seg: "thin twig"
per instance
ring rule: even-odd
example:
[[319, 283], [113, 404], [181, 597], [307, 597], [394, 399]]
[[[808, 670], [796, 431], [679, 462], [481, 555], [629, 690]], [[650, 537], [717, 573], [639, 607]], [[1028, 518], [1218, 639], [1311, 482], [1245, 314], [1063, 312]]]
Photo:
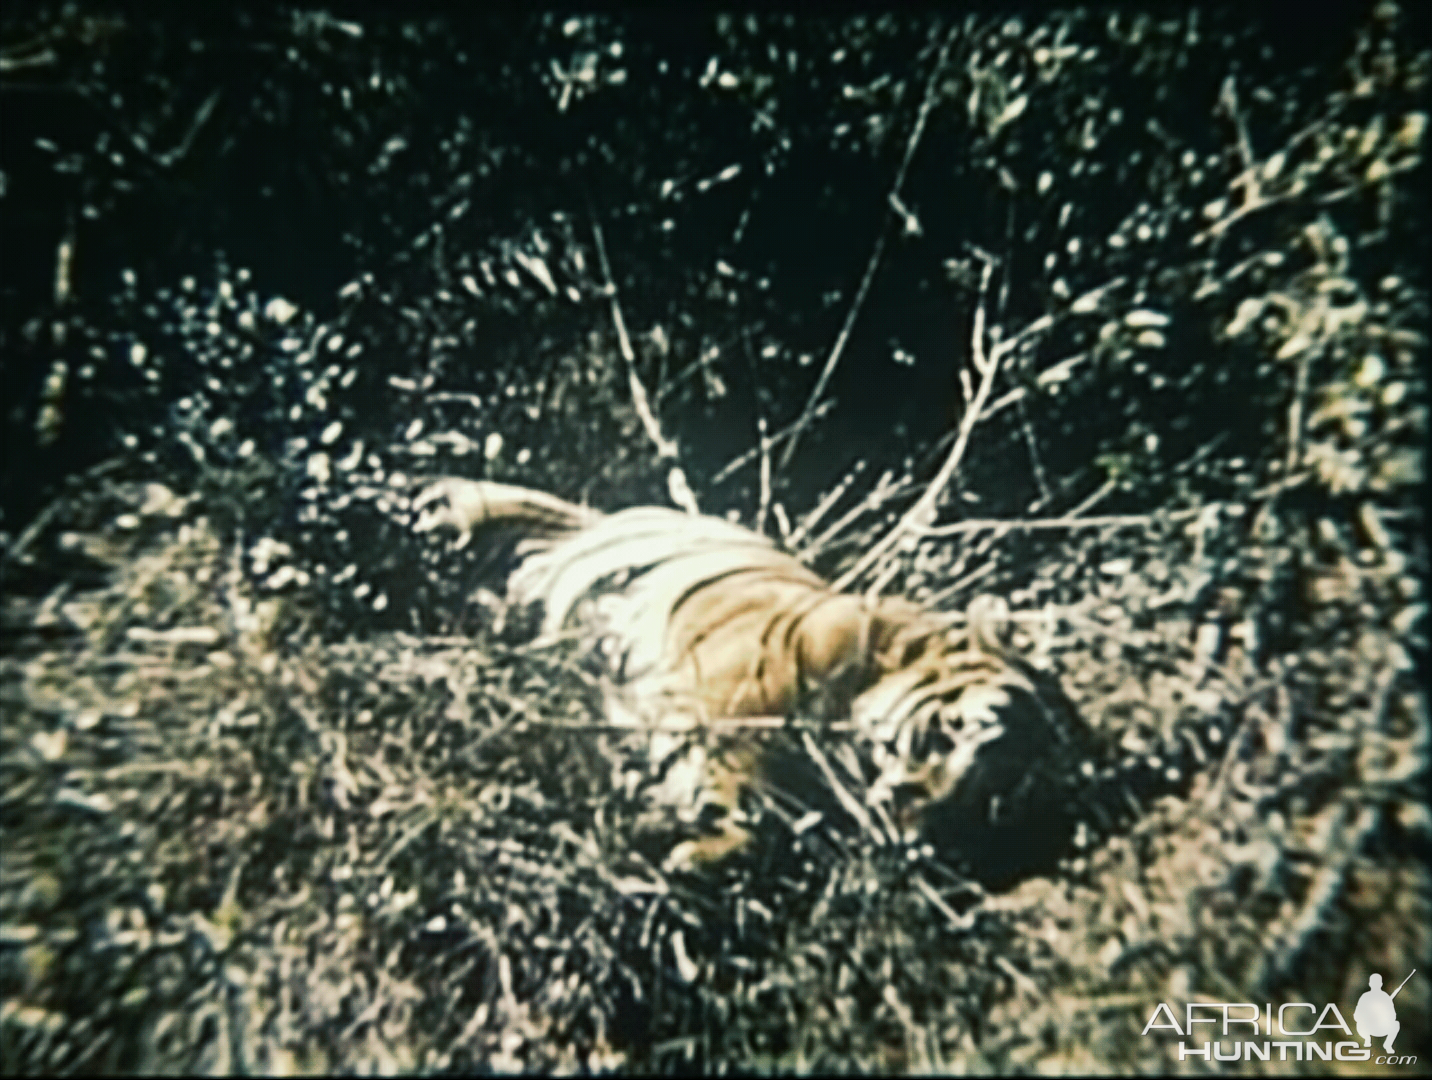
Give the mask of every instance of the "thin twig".
[[1247, 189], [1249, 201], [1256, 201], [1259, 193], [1258, 177], [1255, 167], [1256, 159], [1244, 117], [1238, 106], [1238, 101], [1235, 76], [1229, 74], [1221, 87], [1219, 106], [1225, 111], [1236, 128], [1238, 151], [1244, 167], [1244, 173], [1237, 179], [1244, 182]]
[[982, 566], [935, 593], [926, 598], [924, 605], [931, 608], [961, 591], [970, 585], [993, 572], [996, 568], [996, 562], [986, 562]]
[[772, 511], [775, 517], [782, 544], [789, 548], [789, 539], [791, 528], [786, 512], [782, 503], [776, 501], [772, 506]]
[[900, 564], [898, 559], [889, 559], [868, 590], [871, 596], [877, 596], [881, 594], [898, 572]]
[[187, 156], [199, 132], [211, 117], [221, 97], [221, 92], [216, 90], [201, 104], [179, 143], [169, 151], [154, 155], [155, 162], [163, 167], [170, 167]]
[[1260, 988], [1283, 976], [1305, 950], [1318, 931], [1328, 925], [1330, 911], [1343, 894], [1351, 866], [1362, 854], [1364, 846], [1383, 819], [1375, 807], [1365, 805], [1361, 808], [1355, 821], [1350, 823], [1348, 810], [1345, 804], [1337, 810], [1328, 833], [1328, 848], [1337, 853], [1313, 878], [1302, 905], [1291, 919], [1283, 919], [1280, 924], [1286, 928], [1266, 951], [1266, 957], [1251, 985]]
[[[847, 342], [860, 308], [863, 303], [881, 259], [886, 241], [887, 220], [882, 216], [880, 233], [877, 239], [870, 260], [846, 319], [824, 368], [802, 414], [802, 420], [811, 412], [823, 393]], [[788, 467], [798, 445], [798, 437], [793, 437], [787, 444], [780, 464], [783, 469]]]
[[998, 529], [1014, 531], [1048, 529], [1115, 528], [1140, 527], [1198, 516], [1203, 508], [1144, 514], [1112, 515], [1080, 518], [1072, 515], [1053, 518], [1018, 520], [990, 519], [974, 519], [945, 525], [914, 529], [920, 536], [939, 537]]
[[0, 583], [3, 583], [3, 572], [11, 563], [26, 564], [31, 561], [28, 554], [30, 547], [55, 516], [69, 507], [69, 496], [84, 485], [100, 478], [128, 463], [130, 459], [125, 455], [117, 455], [99, 463], [80, 477], [72, 478], [65, 492], [55, 498], [37, 513], [12, 545], [0, 552]]
[[[1289, 202], [1303, 194], [1299, 191], [1291, 189], [1284, 192], [1270, 195], [1261, 195], [1257, 201], [1246, 202], [1237, 209], [1216, 221], [1194, 237], [1190, 244], [1200, 245], [1210, 238], [1219, 238], [1235, 224], [1247, 217], [1276, 205]], [[1314, 197], [1313, 201], [1320, 205], [1330, 205], [1356, 195], [1376, 183], [1385, 183], [1388, 178], [1399, 173], [1411, 171], [1420, 165], [1420, 158], [1413, 158], [1389, 166], [1377, 181], [1362, 180]], [[1200, 295], [1207, 290], [1215, 291], [1228, 280], [1225, 274], [1225, 279], [1215, 282], [1207, 282], [1199, 288]]]
[[[901, 483], [883, 494], [877, 491], [872, 502], [862, 503], [840, 520], [837, 526], [813, 543], [800, 557], [808, 561], [816, 551], [827, 547], [836, 535], [868, 509], [875, 509], [884, 502], [906, 492], [910, 486]], [[979, 417], [981, 421], [989, 420], [1011, 405], [1019, 404], [1023, 414], [1023, 400], [1029, 393], [1024, 387], [1017, 387], [983, 409]], [[1001, 358], [1010, 350], [1019, 346], [1033, 333], [1047, 329], [1053, 322], [1041, 319], [1027, 327], [1019, 334], [997, 347], [995, 351]], [[813, 522], [797, 529], [792, 536], [792, 547], [796, 546], [830, 507], [823, 501]], [[931, 458], [945, 450], [959, 433], [951, 430], [934, 443], [926, 453]], [[1054, 496], [1047, 488], [1047, 477], [1041, 497], [1031, 509], [1036, 509], [1052, 500]], [[844, 482], [827, 497], [833, 503], [843, 493], [851, 478]], [[1115, 279], [1095, 291], [1104, 291], [1121, 283], [1123, 279]], [[743, 456], [748, 460], [756, 454], [754, 450]], [[1084, 358], [1082, 354], [1071, 359], [1076, 361]], [[831, 403], [822, 403], [822, 411]]]
[[780, 730], [785, 729], [847, 732], [859, 730], [859, 724], [853, 721], [820, 721], [795, 719], [778, 716], [676, 720], [637, 724], [608, 721], [593, 721], [573, 722], [555, 719], [546, 719], [529, 713], [528, 718], [519, 722], [513, 728], [539, 727], [575, 731], [612, 731], [634, 733], [687, 733], [705, 729], [726, 730]]
[[996, 956], [996, 963], [1026, 994], [1038, 1001], [1042, 1001], [1045, 996], [1037, 984], [1032, 979], [1017, 968], [1013, 963], [1003, 956]]
[[954, 929], [964, 931], [974, 927], [977, 916], [978, 908], [972, 909], [963, 916], [957, 914], [929, 883], [917, 872], [911, 878], [912, 882], [927, 900], [946, 917]]
[[979, 301], [975, 310], [972, 334], [972, 362], [981, 379], [974, 399], [962, 418], [955, 444], [940, 470], [921, 496], [887, 535], [874, 545], [866, 555], [837, 580], [833, 587], [837, 591], [841, 591], [882, 558], [917, 525], [927, 525], [932, 522], [938, 500], [961, 462], [971, 433], [984, 407], [999, 367], [999, 353], [985, 356], [985, 309], [995, 260], [981, 253], [985, 265], [981, 277]]
[[72, 288], [72, 272], [74, 251], [76, 244], [76, 227], [74, 213], [72, 207], [67, 214], [67, 223], [56, 249], [56, 269], [53, 293], [55, 308], [63, 307], [70, 299]]
[[1025, 530], [1141, 527], [1196, 517], [1214, 506], [1224, 509], [1237, 506], [1246, 508], [1249, 503], [1268, 498], [1306, 479], [1309, 473], [1293, 474], [1255, 491], [1247, 502], [1229, 502], [1211, 503], [1195, 508], [1138, 514], [1083, 517], [1079, 515], [1107, 497], [1117, 486], [1117, 481], [1107, 480], [1092, 494], [1067, 514], [1056, 518], [1016, 520], [1010, 519], [973, 519], [941, 526], [916, 527], [911, 530], [922, 537], [941, 537], [973, 532], [996, 531], [1008, 532]]
[[469, 404], [475, 408], [482, 408], [481, 398], [476, 394], [456, 392], [434, 392], [427, 395], [427, 401], [434, 402], [454, 401]]
[[[613, 321], [626, 367], [633, 406], [644, 429], [656, 448], [658, 459], [678, 459], [678, 445], [664, 436], [650, 406], [648, 395], [637, 374], [635, 354], [630, 341], [623, 318], [616, 285], [611, 270], [600, 225], [594, 216], [592, 225], [595, 245], [605, 280], [605, 290], [610, 301]], [[699, 513], [699, 507], [681, 466], [674, 463], [668, 474], [668, 491], [671, 498], [687, 512], [694, 515]]]
[[1312, 349], [1303, 349], [1298, 359], [1293, 393], [1288, 412], [1288, 446], [1284, 472], [1284, 476], [1292, 476], [1300, 463], [1302, 454], [1304, 401], [1306, 397], [1309, 371]]
[[666, 397], [697, 373], [706, 373], [714, 359], [720, 355], [722, 349], [729, 345], [734, 338], [763, 333], [766, 323], [757, 321], [738, 334], [721, 340], [709, 346], [705, 345], [704, 340], [697, 357], [669, 379], [658, 385], [651, 395], [654, 406], [659, 406]]
[[986, 420], [991, 418], [1011, 405], [1020, 404], [1028, 395], [1028, 390], [1023, 387], [1016, 387], [1003, 395], [988, 406], [985, 415]]
[[[992, 547], [1019, 523], [1011, 521], [993, 524], [983, 539], [961, 554], [958, 564], [951, 572], [959, 573], [972, 561], [979, 564], [978, 568], [959, 578], [928, 598], [925, 604], [932, 606], [947, 599], [996, 570], [996, 565], [993, 561], [981, 562]], [[1117, 488], [1116, 482], [1108, 481], [1062, 518], [1064, 520], [1081, 519], [1077, 516], [1091, 508]], [[1032, 512], [1041, 508], [1048, 500], [1042, 497], [1030, 507]], [[1071, 477], [1060, 483], [1061, 488], [1073, 481]]]
[[660, 458], [676, 458], [677, 446], [662, 434], [660, 427], [650, 408], [648, 395], [636, 372], [636, 358], [626, 328], [615, 282], [611, 271], [600, 224], [594, 220], [592, 226], [595, 245], [605, 280], [605, 290], [610, 302], [613, 321], [622, 355], [625, 360], [634, 407], [648, 436], [655, 445]]
[[822, 550], [842, 531], [863, 514], [878, 507], [891, 496], [894, 490], [900, 486], [893, 482], [893, 471], [885, 470], [872, 489], [866, 493], [858, 503], [850, 508], [804, 549], [799, 554], [803, 560], [808, 561], [817, 553]]
[[1094, 492], [1069, 512], [1068, 517], [1077, 517], [1092, 508], [1116, 490], [1118, 486], [1118, 480], [1109, 478]]
[[[1103, 636], [1135, 650], [1146, 650], [1151, 642], [1160, 644], [1189, 657], [1195, 656], [1195, 646], [1184, 641], [1173, 640], [1167, 637], [1149, 638], [1126, 634], [1116, 628], [1091, 617], [1083, 612], [1080, 605], [1064, 606], [1047, 605], [1052, 616], [1095, 631]], [[1205, 673], [1213, 675], [1230, 691], [1236, 704], [1243, 704], [1255, 695], [1276, 687], [1278, 680], [1274, 678], [1265, 678], [1252, 681], [1231, 671], [1221, 665], [1206, 661]]]
[[760, 487], [759, 504], [754, 528], [757, 533], [764, 534], [766, 518], [770, 508], [771, 496], [771, 484], [770, 441], [764, 416], [758, 416], [757, 421], [759, 438], [760, 460]]
[[[769, 441], [772, 448], [786, 441], [809, 424], [821, 418], [834, 407], [834, 401], [825, 401], [808, 417], [803, 416], [769, 437]], [[757, 460], [761, 452], [759, 445], [744, 452], [731, 460], [718, 472], [708, 484], [708, 488], [720, 483], [727, 479], [741, 468]]]
[[880, 509], [885, 503], [915, 490], [916, 484], [912, 481], [893, 482], [893, 474], [887, 470], [875, 488], [858, 504], [843, 515], [823, 533], [798, 554], [802, 561], [809, 562], [820, 552], [831, 546], [835, 538], [856, 520], [865, 514]]
[[[961, 368], [968, 409], [957, 432], [945, 438], [955, 438], [955, 446], [941, 471], [925, 494], [937, 502], [943, 488], [953, 474], [970, 432], [977, 423], [994, 415], [1000, 409], [1020, 397], [1006, 394], [995, 407], [985, 408], [985, 404], [994, 377], [1004, 358], [1015, 353], [1054, 325], [1057, 316], [1046, 314], [1028, 324], [1006, 341], [996, 340], [985, 359], [983, 341], [991, 257], [980, 252], [979, 256], [986, 261], [986, 273], [982, 276], [979, 305], [976, 311], [972, 348], [972, 361], [982, 380], [978, 393], [971, 389], [966, 370]], [[933, 520], [933, 508], [922, 510], [918, 503], [896, 527], [897, 531], [917, 521], [914, 515], [918, 512]], [[868, 593], [873, 598], [893, 576], [888, 566], [879, 572]], [[947, 596], [988, 571], [982, 570], [942, 591], [940, 596]], [[1122, 284], [1122, 278], [1115, 278], [1086, 295], [1101, 294]], [[982, 543], [976, 554], [982, 554], [1004, 531], [996, 531], [992, 537]], [[860, 569], [858, 564], [841, 581], [851, 580]], [[1032, 509], [1036, 508], [1052, 496], [1044, 494]]]
[[[1023, 396], [1015, 399], [1018, 409], [1021, 427], [1037, 484], [1043, 499], [1048, 500], [1051, 495], [1046, 476], [1040, 457], [1035, 437]], [[993, 407], [989, 412], [994, 413]]]
[[57, 57], [53, 50], [46, 48], [41, 51], [27, 56], [0, 56], [0, 75], [7, 75], [27, 68], [47, 66], [56, 62]]
[[[1260, 179], [1268, 160], [1281, 155], [1286, 160], [1304, 143], [1316, 135], [1340, 130], [1338, 120], [1351, 100], [1347, 93], [1336, 93], [1329, 98], [1327, 112], [1288, 139], [1281, 149], [1260, 162], [1255, 159], [1245, 121], [1237, 106], [1236, 86], [1231, 75], [1221, 91], [1220, 107], [1227, 111], [1237, 130], [1237, 148], [1244, 165], [1243, 172], [1231, 180], [1230, 188], [1242, 186], [1246, 194], [1241, 205], [1197, 234], [1191, 242], [1195, 246], [1220, 237], [1242, 219], [1275, 205], [1291, 201], [1302, 193], [1295, 185], [1287, 185], [1284, 190], [1270, 194], [1262, 190]], [[1418, 163], [1413, 160], [1392, 165], [1378, 180], [1357, 182], [1313, 198], [1324, 206], [1356, 194], [1372, 183], [1382, 183], [1392, 173], [1410, 170]], [[1216, 288], [1231, 279], [1231, 273], [1218, 283], [1207, 281], [1200, 289]]]
[[[952, 46], [958, 35], [958, 27], [947, 35], [926, 84], [924, 96], [886, 203], [886, 209], [881, 213], [879, 231], [863, 276], [845, 321], [802, 414], [808, 417], [818, 404], [839, 361], [882, 258], [888, 235], [889, 221], [896, 208], [901, 206], [900, 194], [910, 165], [923, 135], [926, 124], [937, 97], [937, 90]], [[781, 461], [781, 468], [788, 468], [797, 448], [799, 436], [798, 432], [787, 445]]]
[[808, 732], [802, 732], [802, 742], [807, 753], [821, 771], [828, 785], [846, 811], [860, 826], [869, 835], [882, 845], [887, 838], [876, 828], [865, 808], [845, 787], [837, 776], [827, 760]]
[[824, 517], [843, 496], [858, 475], [864, 470], [866, 464], [863, 459], [857, 461], [849, 473], [827, 492], [814, 509], [804, 516], [799, 524], [787, 539], [787, 546], [793, 548], [798, 546], [805, 537]]
[[[1045, 333], [1055, 325], [1056, 318], [1062, 318], [1066, 313], [1062, 311], [1043, 315], [1027, 324], [1008, 340], [997, 340], [991, 352], [991, 358], [996, 364], [1023, 347], [1036, 337]], [[1093, 291], [1102, 294], [1122, 284], [1122, 278], [1115, 278]], [[992, 337], [999, 332], [997, 326]]]

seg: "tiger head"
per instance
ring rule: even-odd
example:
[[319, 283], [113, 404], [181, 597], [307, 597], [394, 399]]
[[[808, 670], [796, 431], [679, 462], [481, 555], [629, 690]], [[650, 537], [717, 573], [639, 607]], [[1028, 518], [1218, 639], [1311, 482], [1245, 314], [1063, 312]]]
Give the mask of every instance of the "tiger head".
[[[666, 626], [666, 680], [702, 698], [706, 716], [795, 716], [819, 722], [851, 721], [869, 766], [867, 804], [884, 808], [906, 842], [922, 840], [957, 855], [989, 881], [1045, 861], [1067, 838], [1054, 811], [1066, 799], [1071, 768], [1090, 749], [1086, 731], [1056, 680], [1025, 661], [1007, 643], [1008, 608], [1002, 601], [982, 597], [970, 605], [964, 626], [952, 630], [950, 617], [897, 598], [874, 602], [830, 591], [811, 580], [734, 574], [721, 577], [721, 587], [695, 590], [676, 605]], [[711, 862], [734, 848], [734, 829], [727, 825], [719, 836], [683, 848]], [[735, 795], [715, 802], [733, 807]], [[774, 782], [791, 781], [788, 771]]]
[[1056, 680], [1027, 663], [1006, 645], [1007, 605], [987, 596], [970, 604], [964, 628], [941, 631], [929, 616], [913, 619], [895, 635], [879, 661], [883, 671], [853, 703], [852, 716], [869, 747], [877, 775], [869, 790], [869, 802], [887, 804], [908, 840], [918, 835], [937, 843], [951, 830], [962, 851], [991, 846], [997, 838], [1025, 840], [1031, 832], [1044, 832], [1048, 841], [1056, 840], [1048, 812], [1060, 798], [1069, 763], [1089, 749], [1087, 733]]

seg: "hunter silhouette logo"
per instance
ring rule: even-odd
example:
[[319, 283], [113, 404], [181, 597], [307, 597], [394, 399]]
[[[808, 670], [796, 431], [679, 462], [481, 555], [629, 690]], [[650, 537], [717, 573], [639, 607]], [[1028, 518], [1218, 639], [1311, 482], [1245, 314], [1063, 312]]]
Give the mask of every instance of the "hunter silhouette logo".
[[1393, 1002], [1397, 995], [1415, 973], [1415, 968], [1390, 996], [1382, 991], [1382, 975], [1375, 973], [1369, 977], [1369, 990], [1361, 996], [1354, 1012], [1354, 1021], [1365, 1046], [1370, 1047], [1373, 1037], [1385, 1038], [1383, 1050], [1389, 1054], [1393, 1052], [1393, 1042], [1400, 1028]]
[[[1185, 1003], [1183, 1023], [1169, 1003], [1158, 1003], [1143, 1030], [1144, 1037], [1161, 1030], [1179, 1035], [1178, 1061], [1200, 1056], [1205, 1062], [1266, 1061], [1363, 1061], [1376, 1065], [1416, 1066], [1417, 1056], [1393, 1055], [1393, 1043], [1400, 1030], [1394, 999], [1416, 972], [1415, 968], [1390, 995], [1382, 991], [1382, 975], [1372, 974], [1352, 1016], [1361, 1043], [1352, 1040], [1353, 1033], [1335, 1002], [1326, 1002], [1320, 1011], [1312, 1002], [1289, 1002], [1282, 1005], [1196, 1001]], [[1382, 1054], [1373, 1057], [1372, 1039], [1384, 1039]], [[1193, 1041], [1196, 1034], [1214, 1036], [1201, 1042]]]

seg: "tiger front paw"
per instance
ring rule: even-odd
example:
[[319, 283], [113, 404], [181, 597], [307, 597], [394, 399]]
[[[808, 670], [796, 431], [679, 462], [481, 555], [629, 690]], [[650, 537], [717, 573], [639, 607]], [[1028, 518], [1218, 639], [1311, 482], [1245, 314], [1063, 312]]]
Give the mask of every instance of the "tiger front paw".
[[728, 820], [720, 824], [716, 833], [680, 843], [671, 852], [663, 863], [663, 870], [667, 872], [689, 872], [720, 863], [750, 844], [751, 836], [750, 831]]
[[457, 549], [465, 548], [471, 540], [474, 527], [483, 521], [486, 515], [486, 500], [482, 485], [475, 481], [452, 477], [447, 477], [436, 481], [427, 486], [413, 502], [413, 509], [419, 515], [412, 527], [416, 533], [425, 533], [441, 528], [452, 528], [459, 534], [454, 545]]

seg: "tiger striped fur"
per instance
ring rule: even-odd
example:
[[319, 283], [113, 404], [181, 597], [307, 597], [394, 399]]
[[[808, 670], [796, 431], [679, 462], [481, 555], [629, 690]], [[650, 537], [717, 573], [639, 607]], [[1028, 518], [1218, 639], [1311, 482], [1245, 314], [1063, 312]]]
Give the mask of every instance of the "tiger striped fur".
[[[997, 819], [1000, 805], [1046, 783], [1049, 771], [1040, 765], [1081, 745], [1082, 731], [1059, 690], [1001, 643], [996, 630], [998, 603], [972, 604], [965, 628], [900, 598], [873, 601], [835, 592], [816, 574], [765, 537], [724, 520], [660, 508], [633, 508], [606, 515], [536, 491], [492, 482], [447, 478], [431, 484], [415, 501], [417, 532], [455, 528], [460, 547], [485, 525], [515, 526], [527, 534], [508, 587], [513, 602], [542, 604], [544, 637], [577, 623], [606, 635], [621, 690], [608, 702], [613, 719], [636, 726], [684, 721], [698, 731], [724, 719], [797, 716], [822, 721], [851, 720], [876, 769], [869, 803], [887, 806], [908, 835], [916, 832], [927, 808], [941, 802], [979, 803], [974, 813]], [[669, 734], [653, 736], [652, 755], [668, 766], [660, 795], [692, 822], [718, 815], [708, 834], [677, 846], [668, 861], [674, 867], [716, 862], [747, 844], [740, 804], [743, 791], [763, 782], [766, 759], [758, 735], [693, 740]]]

